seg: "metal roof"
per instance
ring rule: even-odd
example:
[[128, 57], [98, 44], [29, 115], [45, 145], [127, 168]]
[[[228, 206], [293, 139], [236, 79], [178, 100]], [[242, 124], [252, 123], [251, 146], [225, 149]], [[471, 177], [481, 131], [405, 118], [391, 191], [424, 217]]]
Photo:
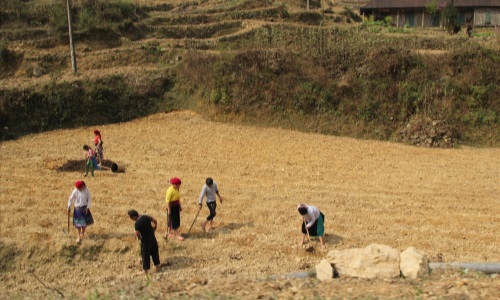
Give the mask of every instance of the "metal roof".
[[[396, 8], [423, 8], [433, 0], [371, 0], [368, 4], [359, 8], [362, 10], [373, 9]], [[455, 7], [495, 7], [500, 8], [500, 0], [454, 0], [453, 2]], [[439, 6], [445, 7], [444, 6], [451, 1], [449, 0], [438, 0]]]

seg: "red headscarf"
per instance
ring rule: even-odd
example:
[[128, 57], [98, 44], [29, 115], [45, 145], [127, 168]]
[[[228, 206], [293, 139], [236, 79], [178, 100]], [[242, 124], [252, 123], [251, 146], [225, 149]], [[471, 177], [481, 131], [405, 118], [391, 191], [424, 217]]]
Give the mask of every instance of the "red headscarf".
[[76, 180], [75, 187], [78, 189], [82, 188], [86, 186], [84, 181], [78, 180], [77, 182]]
[[170, 183], [176, 185], [178, 184], [179, 185], [181, 184], [181, 180], [177, 177], [172, 178], [170, 179]]
[[95, 129], [94, 132], [95, 135], [101, 135], [99, 130]]

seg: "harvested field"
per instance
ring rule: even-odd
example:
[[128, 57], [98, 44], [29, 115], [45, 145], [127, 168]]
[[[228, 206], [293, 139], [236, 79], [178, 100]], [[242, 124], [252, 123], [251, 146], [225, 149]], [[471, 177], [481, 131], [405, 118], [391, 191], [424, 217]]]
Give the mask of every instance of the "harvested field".
[[[313, 279], [269, 279], [275, 275], [311, 270], [327, 253], [317, 250], [310, 254], [298, 246], [301, 220], [295, 206], [301, 201], [318, 207], [326, 214], [327, 249], [363, 247], [371, 243], [387, 244], [402, 251], [411, 245], [425, 252], [431, 261], [460, 262], [499, 262], [500, 186], [500, 148], [433, 149], [412, 147], [393, 143], [350, 139], [284, 130], [209, 122], [189, 111], [158, 114], [126, 123], [101, 126], [105, 158], [124, 166], [125, 172], [96, 171], [96, 178], [84, 178], [92, 195], [92, 212], [96, 223], [89, 228], [81, 245], [76, 245], [74, 228], [67, 234], [66, 203], [76, 180], [82, 179], [83, 169], [75, 171], [74, 164], [84, 158], [82, 145], [91, 143], [93, 128], [62, 130], [27, 136], [0, 144], [1, 278], [0, 298], [19, 296], [23, 298], [95, 297], [112, 292], [114, 298], [221, 298], [233, 296], [241, 299], [366, 297], [395, 298], [455, 298], [492, 299], [500, 295], [500, 278], [476, 273], [438, 272], [422, 280], [396, 280], [382, 281], [341, 278], [324, 285]], [[208, 215], [208, 208], [204, 207], [188, 239], [183, 242], [162, 240], [161, 235], [166, 231], [164, 199], [169, 177], [182, 178], [181, 194], [183, 202], [181, 229], [186, 233], [197, 211], [197, 198], [206, 177], [211, 176], [218, 183], [224, 202], [218, 205], [215, 229], [204, 235], [198, 222]], [[161, 272], [153, 274], [148, 286], [143, 277], [136, 276], [140, 269], [137, 242], [133, 237], [133, 222], [128, 219], [127, 210], [133, 208], [160, 220], [159, 230], [160, 258], [165, 265]]]

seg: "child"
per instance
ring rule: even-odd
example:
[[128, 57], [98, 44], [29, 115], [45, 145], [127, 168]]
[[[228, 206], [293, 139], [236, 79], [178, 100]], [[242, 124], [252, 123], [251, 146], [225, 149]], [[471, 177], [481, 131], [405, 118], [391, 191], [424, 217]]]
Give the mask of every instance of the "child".
[[201, 222], [201, 228], [205, 233], [206, 227], [206, 223], [210, 220], [210, 229], [214, 228], [213, 227], [213, 220], [216, 215], [216, 196], [218, 196], [221, 203], [222, 203], [222, 198], [219, 193], [217, 184], [213, 181], [210, 177], [206, 179], [206, 183], [203, 187], [199, 197], [199, 208], [202, 209], [202, 200], [206, 195], [206, 200], [210, 213], [206, 220]]
[[83, 148], [84, 151], [86, 151], [85, 167], [85, 171], [84, 176], [87, 176], [89, 169], [91, 173], [92, 178], [93, 176], [94, 178], [94, 170], [97, 169], [98, 169], [97, 163], [94, 156], [94, 152], [88, 145], [84, 145]]

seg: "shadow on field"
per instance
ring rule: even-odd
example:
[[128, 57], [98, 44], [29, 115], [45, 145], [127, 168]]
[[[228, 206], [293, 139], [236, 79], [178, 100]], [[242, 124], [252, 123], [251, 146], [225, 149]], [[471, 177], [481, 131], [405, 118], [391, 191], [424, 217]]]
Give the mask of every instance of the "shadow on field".
[[324, 239], [325, 243], [332, 244], [336, 245], [341, 243], [343, 239], [344, 238], [338, 235], [332, 234], [325, 234]]
[[248, 221], [250, 222], [236, 223], [230, 223], [222, 227], [225, 228], [227, 230], [236, 230], [241, 228], [245, 226], [250, 227], [254, 227], [254, 222], [252, 221]]
[[211, 230], [206, 229], [208, 231], [204, 232], [199, 231], [191, 233], [189, 235], [185, 234], [182, 234], [183, 237], [193, 239], [211, 239], [215, 238], [220, 234], [229, 234], [232, 232], [231, 231], [239, 229], [246, 226], [251, 227], [255, 226], [254, 225], [253, 221], [249, 221], [249, 222], [240, 223], [236, 223], [222, 224], [219, 226], [217, 226]]
[[[171, 270], [177, 270], [188, 267], [192, 266], [196, 261], [196, 260], [190, 257], [182, 256], [167, 256], [167, 257], [163, 259], [162, 266], [162, 271]], [[162, 259], [161, 255], [162, 255], [160, 252], [160, 259]]]
[[88, 238], [94, 240], [107, 240], [112, 238], [121, 239], [126, 237], [130, 238], [134, 238], [134, 233], [129, 233], [131, 232], [125, 233], [116, 232], [112, 233], [103, 233], [105, 234], [97, 233], [91, 233], [87, 235]]
[[184, 238], [193, 239], [212, 239], [217, 237], [218, 235], [218, 233], [214, 230], [207, 232], [198, 232], [190, 233], [189, 235], [185, 234], [181, 234]]
[[[69, 160], [67, 161], [62, 165], [55, 168], [58, 172], [83, 172], [85, 169], [85, 161], [86, 160], [83, 159], [79, 160]], [[109, 160], [103, 160], [103, 164], [101, 164], [105, 167], [110, 168], [114, 162]]]

